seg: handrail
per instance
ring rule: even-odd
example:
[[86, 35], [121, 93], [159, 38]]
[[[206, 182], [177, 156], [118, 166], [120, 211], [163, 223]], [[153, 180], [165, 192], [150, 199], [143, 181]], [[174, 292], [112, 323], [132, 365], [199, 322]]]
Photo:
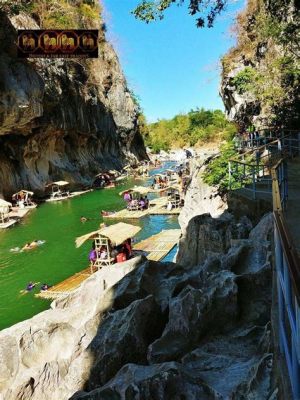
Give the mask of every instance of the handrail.
[[271, 169], [272, 181], [273, 212], [275, 222], [278, 230], [282, 245], [284, 253], [286, 257], [289, 272], [295, 295], [300, 304], [300, 259], [297, 251], [294, 245], [290, 234], [284, 218], [282, 207], [280, 191], [278, 177], [277, 172], [278, 168], [284, 160], [280, 159]]
[[300, 303], [300, 259], [297, 251], [293, 244], [292, 239], [289, 232], [286, 224], [284, 220], [284, 217], [281, 211], [273, 211], [275, 223], [279, 233], [283, 249], [287, 262], [287, 264], [295, 296], [296, 296], [298, 303]]

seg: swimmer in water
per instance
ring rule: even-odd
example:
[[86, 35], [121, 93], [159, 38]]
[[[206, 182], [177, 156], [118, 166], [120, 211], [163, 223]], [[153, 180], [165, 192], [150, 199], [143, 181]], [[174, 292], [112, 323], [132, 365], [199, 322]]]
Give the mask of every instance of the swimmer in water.
[[40, 288], [41, 291], [45, 291], [49, 289], [50, 287], [51, 286], [45, 283], [41, 286], [41, 290]]
[[83, 216], [80, 217], [80, 222], [84, 223], [89, 220], [87, 219], [89, 218], [87, 218]]
[[26, 288], [27, 291], [31, 291], [35, 286], [35, 283], [31, 282], [29, 282]]
[[34, 241], [30, 243], [26, 243], [25, 246], [23, 246], [22, 250], [30, 250], [35, 248], [38, 247], [39, 243], [39, 241], [38, 240], [34, 240]]

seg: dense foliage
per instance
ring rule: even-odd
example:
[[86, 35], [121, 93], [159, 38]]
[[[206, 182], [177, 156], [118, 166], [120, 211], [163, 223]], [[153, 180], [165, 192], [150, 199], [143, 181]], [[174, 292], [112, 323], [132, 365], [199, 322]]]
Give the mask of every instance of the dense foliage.
[[[214, 22], [216, 18], [224, 9], [228, 2], [228, 0], [187, 0], [190, 15], [198, 17], [196, 19], [197, 27], [212, 27]], [[182, 5], [186, 0], [142, 0], [140, 4], [136, 8], [133, 13], [136, 17], [148, 23], [155, 20], [159, 19], [163, 19], [165, 11], [172, 5]]]
[[224, 76], [228, 75], [236, 66], [242, 56], [245, 67], [235, 75], [231, 82], [236, 88], [238, 93], [248, 95], [259, 103], [264, 116], [269, 118], [269, 125], [284, 124], [288, 121], [297, 120], [297, 109], [300, 105], [297, 94], [300, 83], [300, 66], [299, 25], [296, 12], [293, 16], [291, 6], [289, 18], [282, 14], [288, 9], [285, 1], [278, 2], [272, 13], [264, 0], [249, 0], [246, 9], [238, 15], [234, 29], [237, 39], [237, 46], [231, 49], [222, 59], [223, 71]]
[[236, 130], [235, 125], [227, 121], [224, 114], [221, 110], [215, 110], [214, 111], [202, 109], [191, 110], [188, 114], [181, 114], [177, 115], [171, 119], [163, 119], [151, 124], [146, 125], [144, 118], [139, 121], [146, 144], [152, 148], [152, 150], [156, 152], [162, 149], [167, 150], [178, 147], [191, 146], [209, 141], [218, 141], [231, 139]]
[[0, 0], [0, 11], [3, 11], [9, 14], [17, 14], [21, 12], [26, 12], [32, 15], [37, 21], [42, 28], [49, 29], [68, 29], [94, 27], [99, 29], [101, 10], [99, 2], [95, 0], [5, 0]]
[[209, 163], [204, 173], [203, 178], [204, 182], [210, 185], [215, 185], [219, 186], [220, 190], [224, 190], [228, 189], [229, 185], [229, 181], [228, 164], [229, 159], [235, 155], [236, 155], [236, 148], [235, 150], [232, 140], [221, 146], [219, 155]]

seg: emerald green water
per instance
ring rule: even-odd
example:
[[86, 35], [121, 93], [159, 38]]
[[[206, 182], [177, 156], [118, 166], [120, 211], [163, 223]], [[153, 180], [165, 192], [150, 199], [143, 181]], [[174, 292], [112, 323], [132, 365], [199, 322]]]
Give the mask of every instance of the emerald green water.
[[[39, 312], [49, 308], [50, 301], [35, 298], [34, 294], [39, 292], [40, 284], [31, 292], [24, 295], [20, 293], [26, 286], [29, 281], [45, 283], [52, 285], [57, 283], [88, 266], [88, 253], [90, 249], [90, 242], [77, 249], [75, 247], [75, 238], [91, 231], [98, 229], [99, 225], [103, 220], [100, 214], [100, 210], [119, 210], [124, 208], [124, 202], [118, 193], [122, 190], [135, 184], [145, 184], [145, 182], [127, 181], [113, 189], [95, 191], [72, 199], [54, 203], [46, 203], [33, 210], [16, 226], [7, 230], [0, 231], [0, 330], [31, 317]], [[138, 220], [134, 220], [130, 222], [138, 225], [143, 228], [135, 239], [141, 240], [165, 229], [178, 228], [177, 217], [167, 216], [151, 216]], [[16, 253], [10, 252], [10, 248], [21, 247], [26, 243], [35, 240], [46, 240], [44, 244], [33, 250], [26, 252]], [[79, 222], [81, 215], [92, 219], [84, 223]], [[175, 252], [174, 250], [164, 260], [171, 260]], [[115, 223], [115, 220], [108, 223]]]

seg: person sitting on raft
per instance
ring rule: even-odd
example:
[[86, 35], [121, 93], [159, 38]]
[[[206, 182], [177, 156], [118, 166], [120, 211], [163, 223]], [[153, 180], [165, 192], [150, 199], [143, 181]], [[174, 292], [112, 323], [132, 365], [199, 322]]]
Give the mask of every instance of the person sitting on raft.
[[93, 248], [92, 248], [89, 254], [89, 259], [91, 267], [95, 262], [97, 258], [97, 253], [95, 249]]
[[125, 192], [123, 197], [124, 201], [126, 201], [128, 204], [132, 199], [132, 197], [130, 193], [129, 192]]
[[42, 284], [44, 285], [42, 285], [40, 290], [43, 291], [45, 291], [49, 289], [50, 287], [51, 286], [45, 283]]
[[27, 291], [31, 291], [35, 286], [35, 283], [31, 282], [29, 282], [26, 288]]
[[145, 209], [148, 209], [149, 207], [149, 200], [147, 196], [147, 194], [144, 199], [145, 203]]
[[146, 209], [145, 208], [145, 201], [143, 197], [141, 197], [138, 204], [139, 204], [139, 208], [142, 210]]

